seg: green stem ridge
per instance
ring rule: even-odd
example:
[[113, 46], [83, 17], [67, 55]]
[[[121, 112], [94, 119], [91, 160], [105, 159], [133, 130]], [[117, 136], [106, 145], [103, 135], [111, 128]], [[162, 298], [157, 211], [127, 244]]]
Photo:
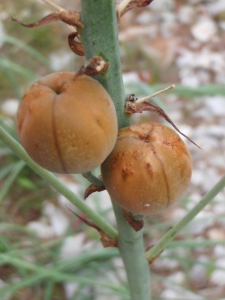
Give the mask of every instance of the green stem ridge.
[[167, 232], [146, 254], [147, 260], [150, 262], [154, 259], [177, 234], [183, 228], [210, 202], [225, 186], [225, 174], [212, 189], [207, 193], [205, 195], [198, 204], [193, 207], [183, 218], [170, 229]]
[[[81, 20], [85, 27], [80, 32], [81, 39], [87, 61], [94, 56], [102, 56], [105, 60], [109, 62], [109, 66], [105, 74], [96, 76], [98, 81], [102, 84], [109, 93], [114, 102], [117, 113], [118, 123], [119, 129], [129, 125], [129, 118], [124, 112], [125, 97], [119, 53], [118, 35], [117, 20], [115, 6], [115, 2], [111, 0], [81, 0]], [[150, 280], [149, 267], [146, 259], [144, 255], [143, 240], [143, 235], [142, 231], [136, 232], [130, 226], [125, 219], [120, 207], [113, 203], [115, 213], [117, 221], [119, 235], [118, 242], [118, 247], [126, 269], [128, 280], [131, 300], [151, 300], [150, 289]]]
[[95, 176], [90, 172], [85, 172], [87, 173], [82, 173], [82, 176], [86, 179], [91, 183], [97, 186], [104, 186], [104, 185], [103, 181]]
[[41, 167], [32, 160], [28, 155], [21, 145], [13, 138], [0, 126], [0, 139], [19, 157], [23, 160], [37, 173], [56, 189], [60, 193], [64, 196], [73, 204], [84, 213], [97, 225], [108, 235], [115, 240], [117, 237], [117, 231], [98, 214], [93, 211], [85, 202], [76, 195], [68, 188], [54, 175]]

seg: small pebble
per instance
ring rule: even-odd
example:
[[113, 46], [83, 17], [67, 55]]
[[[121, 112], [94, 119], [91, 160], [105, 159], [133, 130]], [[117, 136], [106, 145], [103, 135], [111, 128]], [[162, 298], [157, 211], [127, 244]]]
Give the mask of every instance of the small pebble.
[[215, 23], [211, 18], [205, 17], [201, 17], [198, 21], [193, 27], [192, 25], [191, 31], [195, 39], [199, 40], [201, 42], [207, 42], [214, 37], [217, 33], [217, 28]]
[[68, 259], [73, 257], [77, 254], [82, 252], [84, 241], [86, 237], [84, 233], [79, 233], [74, 236], [69, 236], [66, 238], [65, 239], [61, 248], [61, 253], [60, 255], [62, 259]]
[[[210, 278], [211, 283], [215, 284], [219, 286], [224, 286], [225, 284], [225, 257], [221, 258], [220, 258], [215, 261], [215, 269], [211, 274], [211, 280]], [[222, 268], [224, 269], [217, 269], [217, 267]]]
[[15, 117], [18, 110], [19, 102], [17, 99], [9, 99], [2, 103], [1, 107], [1, 111], [5, 114], [10, 117]]

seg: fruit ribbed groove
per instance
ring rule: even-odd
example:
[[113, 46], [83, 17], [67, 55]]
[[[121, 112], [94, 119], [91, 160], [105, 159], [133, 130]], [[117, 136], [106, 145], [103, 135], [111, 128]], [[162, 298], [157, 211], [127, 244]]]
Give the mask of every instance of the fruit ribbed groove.
[[66, 173], [68, 173], [66, 169], [66, 167], [64, 163], [63, 158], [59, 145], [57, 137], [56, 120], [56, 116], [57, 118], [55, 111], [56, 111], [55, 107], [56, 107], [57, 98], [58, 94], [56, 94], [53, 100], [52, 109], [52, 120], [53, 136], [55, 145], [59, 160], [61, 164], [62, 170]]

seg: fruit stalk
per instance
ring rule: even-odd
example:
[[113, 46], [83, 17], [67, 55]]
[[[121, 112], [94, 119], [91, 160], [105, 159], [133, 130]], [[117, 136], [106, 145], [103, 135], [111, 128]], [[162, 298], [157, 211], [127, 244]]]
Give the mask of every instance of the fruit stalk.
[[[123, 84], [119, 53], [118, 34], [116, 13], [115, 6], [115, 2], [111, 0], [98, 0], [94, 1], [86, 0], [81, 0], [81, 21], [84, 25], [84, 28], [80, 30], [81, 41], [84, 48], [85, 54], [87, 60], [96, 55], [101, 55], [105, 60], [109, 62], [109, 66], [105, 74], [96, 76], [96, 78], [106, 89], [114, 102], [117, 111], [118, 125], [119, 129], [129, 125], [129, 116], [124, 113], [125, 96]], [[127, 272], [131, 300], [151, 300], [150, 289], [150, 279], [148, 263], [144, 255], [143, 240], [143, 235], [142, 231], [136, 232], [132, 229], [125, 219], [121, 209], [112, 200], [117, 222], [119, 234], [118, 247]]]

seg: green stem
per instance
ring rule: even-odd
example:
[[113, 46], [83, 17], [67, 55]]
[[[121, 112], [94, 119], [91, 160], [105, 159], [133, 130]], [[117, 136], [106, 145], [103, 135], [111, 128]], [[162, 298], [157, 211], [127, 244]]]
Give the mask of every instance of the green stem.
[[90, 172], [85, 172], [87, 173], [82, 173], [82, 176], [86, 179], [91, 183], [97, 186], [104, 186], [104, 185], [103, 181], [95, 176]]
[[97, 225], [108, 235], [115, 240], [117, 237], [117, 231], [99, 215], [92, 210], [85, 202], [76, 195], [69, 189], [55, 176], [51, 173], [41, 167], [32, 160], [28, 155], [21, 145], [9, 134], [0, 126], [0, 139], [19, 157], [24, 161], [37, 173], [56, 189], [60, 193], [64, 196], [73, 204], [84, 213]]
[[119, 230], [118, 247], [124, 262], [125, 268], [127, 273], [129, 288], [130, 290], [131, 300], [147, 300], [151, 299], [149, 286], [150, 282], [150, 277], [149, 266], [147, 260], [143, 256], [144, 251], [143, 238], [143, 234], [142, 230], [135, 232], [127, 222], [124, 217], [121, 208], [117, 204], [113, 203], [114, 210], [116, 217]]
[[[118, 128], [129, 126], [129, 118], [124, 112], [125, 95], [124, 90], [119, 53], [117, 20], [115, 6], [115, 1], [109, 0], [81, 0], [81, 20], [84, 25], [84, 29], [80, 30], [81, 41], [84, 48], [86, 59], [89, 59], [94, 56], [99, 55], [109, 62], [109, 66], [105, 75], [97, 75], [97, 80], [106, 88], [113, 100], [116, 108], [118, 120]], [[127, 272], [131, 300], [151, 300], [150, 289], [149, 268], [144, 254], [143, 243], [143, 235], [142, 231], [136, 232], [129, 226], [125, 219], [120, 207], [113, 203], [115, 213], [119, 232], [119, 238], [118, 247]]]
[[183, 218], [169, 230], [168, 231], [147, 253], [146, 256], [148, 261], [151, 262], [165, 247], [176, 235], [179, 231], [183, 228], [210, 202], [225, 186], [225, 174], [216, 185], [202, 198], [200, 202], [191, 209], [187, 215]]
[[123, 83], [121, 74], [122, 74], [121, 66], [119, 56], [118, 32], [117, 25], [117, 19], [115, 11], [115, 2], [112, 0], [95, 0], [97, 1], [89, 0], [81, 1], [82, 10], [81, 11], [81, 20], [84, 25], [84, 29], [80, 30], [81, 41], [85, 51], [85, 56], [87, 60], [95, 56], [102, 56], [105, 61], [110, 62], [107, 71], [104, 75], [99, 75], [95, 77], [106, 89], [112, 97], [117, 113], [118, 123], [118, 127], [121, 128], [129, 125], [130, 121], [130, 117], [124, 113], [125, 95]]

